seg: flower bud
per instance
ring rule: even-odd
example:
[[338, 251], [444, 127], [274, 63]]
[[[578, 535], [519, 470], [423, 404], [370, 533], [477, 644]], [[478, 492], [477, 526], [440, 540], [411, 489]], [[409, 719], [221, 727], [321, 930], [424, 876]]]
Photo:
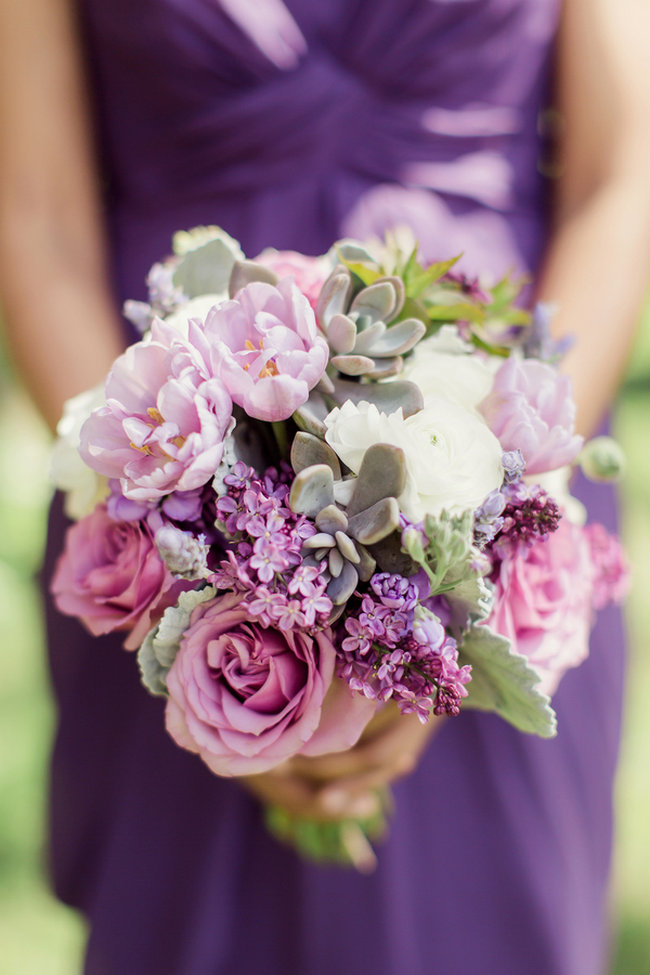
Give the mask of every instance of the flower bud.
[[578, 458], [580, 466], [585, 476], [589, 479], [596, 482], [609, 482], [619, 480], [625, 469], [626, 459], [623, 451], [619, 444], [611, 438], [606, 436], [600, 436], [589, 441], [582, 450]]

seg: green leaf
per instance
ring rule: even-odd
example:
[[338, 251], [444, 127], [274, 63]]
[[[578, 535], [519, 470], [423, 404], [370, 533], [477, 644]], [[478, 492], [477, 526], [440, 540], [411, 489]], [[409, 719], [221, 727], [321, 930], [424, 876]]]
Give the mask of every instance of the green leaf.
[[362, 242], [349, 238], [345, 238], [336, 242], [333, 246], [333, 248], [339, 260], [348, 266], [352, 263], [359, 263], [364, 265], [371, 264], [376, 265], [376, 260]]
[[462, 707], [494, 712], [520, 730], [547, 738], [554, 737], [556, 733], [556, 715], [551, 707], [549, 698], [536, 689], [540, 677], [528, 664], [525, 657], [513, 650], [509, 640], [493, 631], [485, 623], [471, 627], [464, 635], [459, 648], [459, 659], [462, 664], [472, 664], [472, 679], [467, 686], [468, 696]]
[[403, 547], [413, 560], [423, 567], [430, 581], [432, 595], [454, 589], [458, 583], [472, 574], [471, 562], [473, 557], [472, 532], [472, 513], [468, 511], [459, 516], [451, 515], [444, 510], [438, 518], [426, 515], [423, 527], [424, 539], [420, 530], [414, 527], [404, 532], [402, 537]]
[[153, 642], [157, 627], [153, 627], [147, 634], [137, 654], [137, 662], [140, 670], [142, 683], [152, 695], [167, 697], [166, 676], [169, 668], [164, 666], [159, 662], [154, 650]]
[[509, 309], [520, 295], [525, 285], [529, 282], [530, 278], [524, 275], [516, 278], [508, 274], [491, 287], [489, 294], [491, 299], [488, 305], [489, 312], [492, 316], [496, 317]]
[[279, 806], [268, 806], [265, 810], [266, 827], [275, 838], [292, 847], [304, 858], [320, 863], [333, 863], [341, 866], [354, 867], [363, 873], [374, 869], [376, 861], [370, 842], [380, 841], [387, 831], [387, 812], [390, 805], [390, 794], [380, 792], [381, 805], [376, 815], [365, 819], [347, 819], [339, 821], [312, 820], [295, 816]]
[[470, 336], [470, 340], [475, 347], [491, 355], [504, 358], [508, 358], [511, 354], [512, 350], [510, 347], [500, 345], [492, 344], [477, 334], [472, 332]]
[[482, 307], [466, 302], [457, 302], [453, 304], [447, 304], [443, 302], [431, 304], [427, 300], [425, 304], [427, 317], [432, 321], [442, 321], [455, 322], [460, 320], [464, 320], [472, 322], [482, 322], [484, 319], [484, 313]]
[[430, 326], [430, 322], [425, 308], [421, 303], [407, 294], [403, 305], [400, 311], [393, 320], [394, 323], [411, 318], [415, 318], [423, 322], [426, 327]]
[[460, 254], [446, 261], [438, 262], [423, 268], [418, 266], [416, 262], [409, 268], [408, 281], [405, 274], [405, 283], [408, 295], [412, 297], [418, 297], [427, 288], [433, 284], [446, 274], [460, 258]]
[[369, 286], [382, 276], [382, 272], [374, 268], [366, 266], [365, 264], [342, 261], [352, 274], [359, 278], [364, 286]]
[[398, 262], [392, 272], [401, 275], [408, 292], [408, 287], [413, 278], [422, 272], [423, 268], [417, 259], [418, 249], [416, 245], [410, 253], [402, 268]]

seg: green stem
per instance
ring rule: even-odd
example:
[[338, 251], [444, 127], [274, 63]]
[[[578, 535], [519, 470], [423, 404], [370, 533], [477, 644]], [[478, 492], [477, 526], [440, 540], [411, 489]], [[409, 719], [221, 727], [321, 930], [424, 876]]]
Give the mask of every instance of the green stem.
[[278, 448], [282, 457], [285, 458], [289, 456], [289, 443], [286, 425], [284, 421], [272, 421], [271, 426]]

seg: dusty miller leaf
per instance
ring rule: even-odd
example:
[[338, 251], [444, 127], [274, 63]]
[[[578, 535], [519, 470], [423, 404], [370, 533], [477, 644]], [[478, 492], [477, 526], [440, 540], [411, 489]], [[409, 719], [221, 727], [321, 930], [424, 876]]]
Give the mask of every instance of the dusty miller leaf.
[[491, 589], [478, 571], [474, 571], [449, 591], [445, 595], [451, 611], [450, 628], [457, 637], [471, 625], [487, 618], [492, 607], [493, 597]]
[[493, 631], [486, 624], [482, 623], [471, 627], [464, 635], [459, 647], [460, 663], [472, 665], [472, 679], [467, 686], [468, 696], [463, 703], [463, 708], [472, 708], [496, 713], [519, 730], [547, 738], [554, 737], [556, 733], [556, 715], [551, 707], [549, 697], [536, 689], [540, 677], [528, 664], [525, 657], [513, 650], [509, 640]]
[[167, 696], [166, 676], [174, 661], [179, 649], [181, 637], [189, 625], [191, 613], [196, 606], [213, 598], [216, 594], [216, 589], [210, 585], [203, 588], [180, 593], [177, 605], [166, 609], [160, 622], [148, 632], [137, 654], [137, 658], [143, 684], [155, 696]]

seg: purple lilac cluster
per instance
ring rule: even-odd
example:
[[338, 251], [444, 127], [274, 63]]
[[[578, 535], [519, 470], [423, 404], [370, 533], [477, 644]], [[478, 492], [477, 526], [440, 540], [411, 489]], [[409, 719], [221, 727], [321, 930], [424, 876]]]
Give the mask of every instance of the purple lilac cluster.
[[543, 541], [558, 528], [561, 518], [561, 513], [557, 503], [540, 485], [527, 485], [522, 480], [504, 487], [502, 491], [505, 502], [500, 530], [492, 545], [492, 553], [501, 560], [511, 555], [522, 544], [529, 545], [536, 541]]
[[520, 450], [503, 453], [504, 482], [502, 488], [492, 492], [475, 512], [474, 527], [474, 541], [479, 548], [486, 549], [491, 557], [502, 560], [514, 552], [519, 545], [531, 545], [536, 540], [544, 540], [558, 527], [561, 517], [559, 506], [540, 485], [527, 485], [522, 479], [525, 466]]
[[130, 320], [143, 335], [150, 328], [154, 317], [158, 315], [164, 317], [173, 312], [188, 300], [180, 288], [174, 285], [173, 278], [177, 262], [173, 260], [163, 263], [157, 263], [152, 266], [147, 278], [147, 283], [149, 294], [149, 302], [126, 300], [123, 310], [126, 318]]
[[415, 619], [415, 608], [418, 602], [418, 590], [412, 582], [398, 574], [378, 573], [370, 579], [371, 592], [361, 596], [358, 611], [346, 617], [341, 627], [340, 676], [346, 680], [351, 688], [383, 703], [393, 697], [402, 713], [415, 713], [423, 724], [431, 714], [459, 714], [460, 699], [468, 694], [464, 686], [470, 679], [470, 666], [459, 667], [456, 641], [448, 636], [441, 622], [431, 614]]
[[223, 481], [228, 491], [216, 501], [217, 524], [231, 546], [212, 579], [219, 588], [243, 593], [251, 612], [263, 625], [286, 630], [297, 628], [315, 631], [327, 625], [333, 606], [325, 591], [329, 579], [325, 562], [315, 566], [304, 564], [301, 553], [304, 540], [315, 533], [315, 526], [307, 518], [293, 513], [288, 505], [290, 469], [285, 465], [279, 470], [270, 467], [260, 478], [244, 462], [237, 462]]
[[525, 470], [525, 463], [521, 451], [517, 450], [507, 451], [502, 454], [502, 463], [504, 478], [502, 488], [491, 492], [480, 507], [475, 511], [474, 528], [474, 539], [477, 546], [482, 549], [492, 542], [503, 527], [504, 523], [503, 515], [507, 502], [503, 487], [516, 483], [521, 479]]
[[527, 485], [522, 481], [518, 481], [490, 494], [481, 507], [477, 510], [474, 531], [475, 543], [497, 562], [508, 558], [522, 545], [529, 545], [536, 541], [543, 541], [558, 528], [561, 518], [561, 512], [557, 503], [538, 485]]

